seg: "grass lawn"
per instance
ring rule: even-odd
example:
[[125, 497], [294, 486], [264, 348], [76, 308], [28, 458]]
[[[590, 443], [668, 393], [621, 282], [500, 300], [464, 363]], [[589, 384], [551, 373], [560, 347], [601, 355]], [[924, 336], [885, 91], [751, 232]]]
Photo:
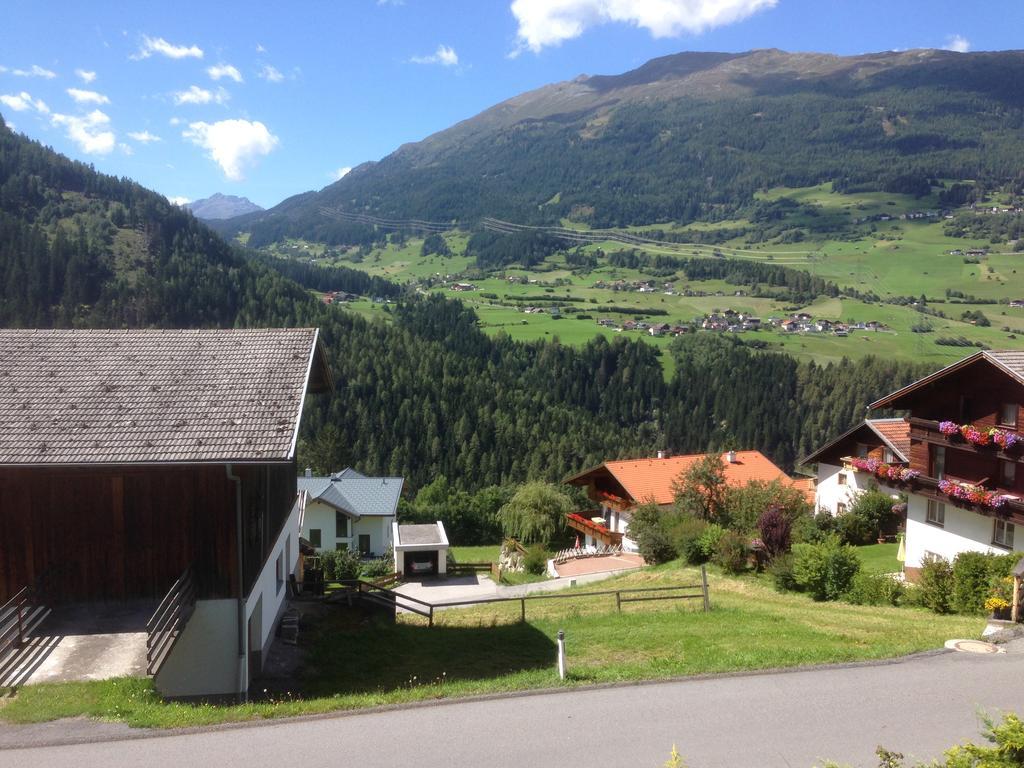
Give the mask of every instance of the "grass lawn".
[[[313, 638], [304, 697], [242, 705], [220, 706], [161, 702], [146, 679], [27, 686], [0, 708], [0, 718], [16, 722], [33, 722], [80, 715], [123, 721], [134, 726], [172, 727], [329, 711], [508, 691], [885, 658], [938, 647], [948, 638], [979, 636], [985, 620], [974, 617], [940, 616], [920, 609], [856, 606], [839, 603], [815, 603], [803, 595], [775, 593], [766, 579], [733, 578], [711, 573], [711, 613], [700, 612], [699, 601], [634, 603], [615, 613], [613, 597], [543, 600], [528, 603], [526, 623], [518, 623], [518, 602], [439, 612], [431, 629], [416, 616], [402, 616], [396, 624], [362, 621], [360, 616], [341, 610], [320, 625]], [[696, 570], [671, 563], [602, 582], [601, 590], [696, 582]], [[570, 679], [560, 684], [555, 667], [555, 636], [560, 628], [566, 633]], [[360, 658], [359, 672], [354, 675], [351, 659]], [[575, 592], [597, 591], [584, 585]]]
[[449, 551], [458, 563], [497, 562], [500, 554], [501, 545], [499, 544], [476, 546], [451, 546]]
[[861, 559], [862, 569], [867, 572], [876, 573], [892, 573], [901, 571], [901, 564], [897, 559], [898, 543], [884, 543], [857, 547], [857, 551]]

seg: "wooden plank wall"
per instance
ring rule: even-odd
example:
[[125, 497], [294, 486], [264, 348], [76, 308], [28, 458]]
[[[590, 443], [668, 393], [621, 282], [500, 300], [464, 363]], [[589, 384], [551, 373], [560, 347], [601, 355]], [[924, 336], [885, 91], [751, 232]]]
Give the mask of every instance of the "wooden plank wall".
[[115, 600], [161, 597], [189, 563], [195, 561], [202, 597], [230, 597], [238, 593], [235, 547], [235, 493], [222, 465], [180, 467], [87, 469], [0, 469], [0, 602], [46, 573], [60, 601]]

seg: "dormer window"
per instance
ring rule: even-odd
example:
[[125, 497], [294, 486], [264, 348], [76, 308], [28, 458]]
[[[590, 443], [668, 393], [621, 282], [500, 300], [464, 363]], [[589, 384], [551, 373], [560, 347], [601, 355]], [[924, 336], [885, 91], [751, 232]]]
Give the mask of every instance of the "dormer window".
[[859, 458], [867, 458], [870, 450], [868, 445], [863, 443], [856, 443], [856, 451], [855, 455]]
[[1009, 427], [1016, 429], [1018, 421], [1018, 403], [1003, 403], [1000, 408], [999, 419], [999, 425]]
[[893, 463], [897, 461], [895, 453], [888, 447], [884, 449], [883, 460], [886, 463]]

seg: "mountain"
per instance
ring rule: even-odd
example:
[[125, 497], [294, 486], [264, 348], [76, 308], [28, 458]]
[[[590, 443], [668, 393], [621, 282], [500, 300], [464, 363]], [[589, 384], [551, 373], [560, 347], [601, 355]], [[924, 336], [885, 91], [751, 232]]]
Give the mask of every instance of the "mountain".
[[184, 208], [191, 211], [196, 217], [205, 220], [218, 220], [227, 219], [251, 213], [263, 211], [262, 207], [243, 197], [215, 193], [210, 197], [185, 204]]
[[295, 235], [330, 243], [360, 243], [368, 227], [325, 215], [324, 210], [471, 225], [485, 215], [536, 224], [551, 224], [565, 218], [600, 227], [723, 218], [749, 203], [757, 190], [777, 185], [806, 186], [831, 180], [838, 191], [867, 190], [925, 193], [930, 180], [950, 178], [1005, 182], [1019, 177], [1019, 158], [1024, 150], [1024, 88], [1024, 51], [963, 54], [932, 49], [848, 56], [759, 50], [742, 53], [683, 53], [656, 59], [620, 76], [583, 76], [521, 94], [419, 142], [404, 145], [379, 162], [365, 163], [323, 190], [295, 196], [266, 211], [217, 224], [225, 234], [249, 230], [254, 247]]

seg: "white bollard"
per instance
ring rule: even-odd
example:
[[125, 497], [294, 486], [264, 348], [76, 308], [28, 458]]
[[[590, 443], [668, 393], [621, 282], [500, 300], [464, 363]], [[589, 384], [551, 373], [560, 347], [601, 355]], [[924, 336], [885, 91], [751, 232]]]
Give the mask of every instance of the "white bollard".
[[557, 634], [558, 656], [558, 669], [560, 680], [564, 680], [566, 676], [566, 666], [564, 634], [564, 630], [559, 630]]

